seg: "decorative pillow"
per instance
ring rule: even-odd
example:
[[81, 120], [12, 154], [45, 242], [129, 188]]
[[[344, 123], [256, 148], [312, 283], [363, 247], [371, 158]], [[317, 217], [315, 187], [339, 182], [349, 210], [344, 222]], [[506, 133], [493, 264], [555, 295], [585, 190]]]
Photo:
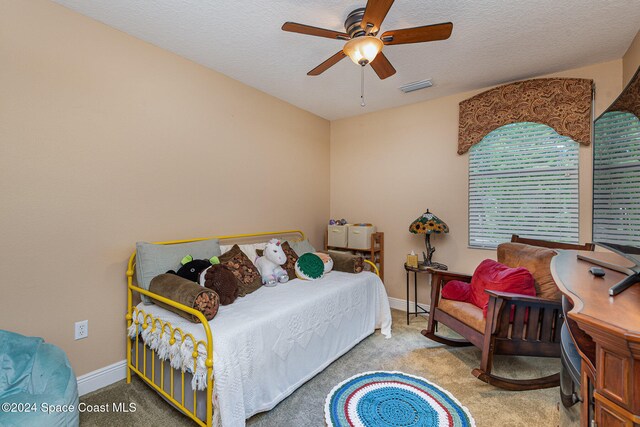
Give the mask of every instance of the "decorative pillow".
[[361, 273], [364, 269], [364, 257], [345, 252], [335, 251], [330, 251], [327, 252], [331, 257], [333, 261], [333, 270], [338, 271], [352, 273]]
[[236, 278], [238, 286], [238, 296], [243, 297], [253, 292], [262, 286], [261, 275], [253, 263], [249, 259], [246, 254], [242, 252], [238, 245], [234, 245], [229, 251], [219, 256], [220, 264], [229, 268]]
[[305, 240], [301, 241], [293, 241], [289, 242], [291, 247], [299, 257], [307, 253], [312, 253], [316, 252], [316, 250], [310, 243], [306, 238]]
[[529, 271], [523, 267], [515, 268], [511, 268], [507, 266], [490, 259], [486, 259], [479, 264], [472, 277], [471, 284], [470, 302], [483, 310], [484, 318], [487, 314], [489, 295], [485, 292], [485, 289], [519, 294], [531, 296], [536, 296], [535, 286], [533, 277]]
[[228, 267], [218, 264], [209, 268], [205, 273], [203, 286], [212, 290], [218, 294], [221, 305], [227, 305], [232, 303], [237, 299], [239, 291], [237, 280], [233, 273]]
[[322, 278], [324, 274], [324, 263], [320, 257], [313, 253], [305, 253], [299, 257], [296, 263], [295, 270], [297, 277], [304, 280], [314, 280]]
[[528, 245], [520, 243], [509, 243], [500, 244], [497, 249], [497, 257], [498, 261], [510, 267], [523, 267], [527, 269], [534, 278], [537, 296], [542, 298], [560, 301], [562, 296], [553, 278], [550, 267], [551, 260], [557, 253], [554, 249]]
[[[266, 245], [266, 241], [261, 243], [243, 244], [237, 245], [240, 249], [249, 259], [253, 264], [257, 257], [262, 255], [257, 254], [258, 251], [263, 251]], [[221, 253], [227, 252], [235, 245], [220, 245]]]
[[[295, 266], [296, 262], [299, 258], [295, 251], [291, 248], [290, 244], [286, 241], [284, 241], [281, 246], [288, 260], [281, 266], [287, 273], [290, 279], [296, 278]], [[263, 249], [257, 249], [256, 252], [258, 257], [263, 256]]]
[[[157, 276], [164, 273], [169, 270], [177, 270], [182, 266], [180, 261], [186, 254], [191, 254], [194, 259], [208, 259], [214, 256], [219, 256], [221, 253], [218, 239], [209, 239], [200, 241], [169, 245], [165, 245], [142, 242], [136, 242], [136, 273], [138, 286], [144, 289], [148, 290], [152, 279]], [[154, 303], [151, 299], [144, 295], [140, 295], [142, 300], [146, 305]]]
[[[199, 311], [204, 315], [207, 320], [212, 320], [217, 313], [219, 305], [219, 299], [218, 294], [208, 289], [202, 287], [198, 284], [189, 280], [173, 274], [161, 274], [152, 279], [149, 290], [154, 293], [182, 304]], [[184, 312], [172, 306], [160, 301], [154, 300], [156, 304], [185, 318], [195, 323], [200, 323], [200, 321], [196, 316]]]
[[334, 263], [330, 255], [326, 253], [319, 252], [315, 252], [315, 256], [316, 255], [323, 261], [324, 265], [324, 274], [330, 272], [333, 268]]
[[462, 281], [453, 280], [446, 283], [441, 292], [442, 297], [455, 301], [470, 302], [471, 294], [471, 284]]

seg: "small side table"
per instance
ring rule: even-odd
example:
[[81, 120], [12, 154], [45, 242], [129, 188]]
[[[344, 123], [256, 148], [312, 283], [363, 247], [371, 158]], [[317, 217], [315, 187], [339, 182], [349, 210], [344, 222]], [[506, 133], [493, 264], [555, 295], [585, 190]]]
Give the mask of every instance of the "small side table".
[[[417, 289], [417, 280], [418, 274], [430, 274], [435, 270], [432, 268], [428, 268], [424, 269], [412, 267], [408, 266], [405, 262], [404, 267], [406, 271], [406, 288], [407, 320], [407, 325], [409, 325], [410, 315], [415, 315], [416, 318], [420, 314], [429, 314], [430, 311], [418, 304]], [[414, 284], [414, 311], [410, 311], [410, 292], [410, 273], [413, 272]]]

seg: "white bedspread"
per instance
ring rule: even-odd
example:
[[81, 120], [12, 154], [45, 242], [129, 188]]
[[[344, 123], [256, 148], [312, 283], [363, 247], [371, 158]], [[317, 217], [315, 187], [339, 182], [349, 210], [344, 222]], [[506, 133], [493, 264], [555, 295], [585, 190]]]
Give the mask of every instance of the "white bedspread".
[[[272, 288], [264, 287], [228, 306], [221, 306], [217, 315], [210, 323], [213, 337], [215, 393], [222, 423], [225, 427], [245, 426], [245, 419], [257, 413], [271, 409], [296, 389], [354, 346], [377, 328], [388, 338], [391, 334], [391, 314], [384, 284], [376, 275], [368, 272], [352, 274], [333, 271], [318, 281], [304, 281], [296, 279]], [[155, 305], [147, 306], [140, 304], [139, 308], [193, 334], [196, 339], [204, 340], [202, 325], [192, 323]]]

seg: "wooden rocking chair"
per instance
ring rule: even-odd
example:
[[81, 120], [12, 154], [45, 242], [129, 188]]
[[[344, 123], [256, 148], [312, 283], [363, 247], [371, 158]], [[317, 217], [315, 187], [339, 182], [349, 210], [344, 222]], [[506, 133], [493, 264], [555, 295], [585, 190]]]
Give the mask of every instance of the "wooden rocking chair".
[[[560, 293], [550, 273], [550, 260], [557, 253], [551, 249], [594, 250], [594, 244], [577, 245], [522, 238], [513, 234], [511, 242], [498, 245], [498, 261], [511, 267], [526, 267], [532, 274], [536, 283], [537, 297], [485, 290], [490, 296], [486, 320], [481, 309], [468, 303], [441, 298], [441, 289], [449, 280], [471, 281], [471, 276], [444, 271], [434, 270], [432, 276], [431, 307], [427, 329], [421, 331], [423, 335], [435, 341], [452, 346], [465, 346], [474, 345], [482, 350], [480, 368], [474, 369], [471, 373], [482, 381], [507, 390], [530, 390], [559, 386], [559, 373], [542, 378], [519, 380], [500, 377], [492, 374], [493, 355], [510, 355], [546, 357], [560, 357], [560, 332], [563, 321], [563, 316]], [[466, 339], [446, 338], [436, 334], [437, 323], [442, 323]]]

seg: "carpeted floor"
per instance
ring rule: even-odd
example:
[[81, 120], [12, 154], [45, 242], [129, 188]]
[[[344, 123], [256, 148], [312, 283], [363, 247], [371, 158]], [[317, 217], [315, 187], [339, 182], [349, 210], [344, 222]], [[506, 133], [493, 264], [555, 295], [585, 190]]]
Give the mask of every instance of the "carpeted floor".
[[[423, 317], [412, 318], [411, 325], [407, 326], [405, 313], [393, 310], [393, 337], [387, 340], [377, 331], [300, 388], [269, 412], [257, 414], [246, 422], [250, 427], [325, 426], [323, 408], [325, 397], [334, 386], [345, 379], [361, 372], [376, 370], [400, 371], [425, 378], [448, 390], [464, 405], [468, 407], [478, 426], [540, 427], [567, 426], [572, 425], [567, 419], [561, 419], [559, 408], [559, 388], [522, 392], [508, 392], [483, 383], [471, 375], [471, 370], [479, 365], [480, 353], [475, 347], [453, 348], [444, 346], [427, 339], [419, 333], [427, 325]], [[136, 377], [129, 385], [122, 381], [84, 396], [81, 400], [90, 405], [121, 403], [135, 403], [136, 411], [127, 413], [81, 413], [81, 426], [110, 426], [114, 425], [147, 426], [156, 425], [193, 426], [197, 425], [171, 407]], [[559, 360], [497, 356], [495, 362], [495, 374], [519, 378], [547, 375], [559, 371]]]

